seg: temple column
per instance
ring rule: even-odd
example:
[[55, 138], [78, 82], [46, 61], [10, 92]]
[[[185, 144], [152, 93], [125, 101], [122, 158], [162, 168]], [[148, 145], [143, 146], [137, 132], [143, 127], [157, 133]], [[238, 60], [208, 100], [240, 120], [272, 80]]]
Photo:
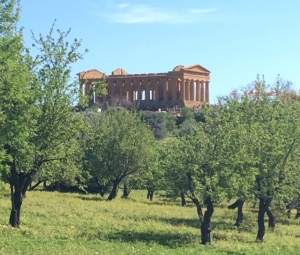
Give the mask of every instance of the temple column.
[[155, 89], [156, 90], [152, 91], [152, 99], [153, 101], [153, 97], [155, 101], [159, 101], [159, 95], [160, 97], [159, 92], [159, 87], [161, 84], [161, 80], [157, 80], [155, 83]]
[[120, 80], [116, 80], [116, 85], [115, 90], [116, 96], [120, 99], [124, 98], [123, 97], [122, 93], [120, 92], [124, 91], [122, 89], [122, 81]]
[[[149, 99], [150, 101], [154, 100], [153, 101], [155, 100], [154, 96], [154, 92], [156, 88], [156, 85], [157, 81], [152, 79], [150, 79], [149, 82], [149, 89], [148, 87], [149, 93]], [[150, 92], [151, 90], [151, 94]]]
[[195, 90], [194, 85], [194, 80], [190, 80], [190, 85], [189, 83], [190, 87], [190, 101], [195, 101], [195, 100], [194, 93], [195, 95], [194, 90]]
[[173, 79], [171, 85], [172, 83], [171, 87], [172, 85], [172, 101], [176, 101], [177, 99], [177, 82], [178, 84], [177, 79]]
[[145, 96], [145, 101], [150, 101], [150, 89], [151, 81], [150, 79], [147, 83], [146, 81]]
[[182, 77], [180, 85], [181, 99], [182, 100], [184, 101], [185, 99], [185, 81]]
[[210, 82], [206, 81], [205, 88], [205, 101], [209, 103], [209, 83]]
[[196, 101], [199, 102], [201, 97], [200, 92], [200, 85], [199, 81], [196, 81]]
[[181, 100], [181, 92], [180, 85], [180, 81], [177, 77], [176, 82], [176, 100]]
[[166, 101], [168, 101], [168, 97], [169, 83], [169, 79], [165, 79], [167, 80], [162, 80], [162, 84], [164, 89], [164, 96], [163, 100]]
[[204, 94], [204, 81], [202, 81], [200, 82], [201, 86], [201, 96], [200, 101], [203, 103], [205, 101]]
[[89, 84], [91, 83], [87, 82], [84, 87], [84, 94], [85, 96], [88, 95], [89, 91], [89, 87], [90, 85]]
[[129, 101], [133, 102], [134, 101], [133, 98], [133, 82], [131, 81], [129, 81], [127, 85], [129, 92]]
[[133, 101], [137, 101], [138, 99], [137, 92], [139, 91], [140, 81], [136, 80], [133, 80], [132, 86], [133, 94]]
[[111, 99], [115, 97], [116, 96], [115, 93], [116, 81], [114, 81], [112, 82], [111, 93]]
[[137, 88], [138, 94], [138, 100], [141, 101], [142, 101], [142, 87], [143, 81], [142, 79], [139, 83], [138, 90]]
[[186, 95], [185, 100], [189, 101], [190, 99], [190, 89], [189, 82], [191, 81], [187, 80], [185, 82], [185, 97]]
[[119, 85], [118, 84], [119, 88], [119, 96], [120, 100], [124, 101], [122, 100], [124, 100], [124, 96], [123, 87], [124, 84], [122, 80], [118, 80], [120, 81], [117, 81]]

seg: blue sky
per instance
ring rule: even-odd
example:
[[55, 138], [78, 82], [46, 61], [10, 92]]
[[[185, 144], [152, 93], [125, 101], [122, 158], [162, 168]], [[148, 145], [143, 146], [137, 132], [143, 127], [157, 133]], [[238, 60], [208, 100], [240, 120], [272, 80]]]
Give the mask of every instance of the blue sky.
[[82, 39], [82, 51], [89, 50], [82, 61], [75, 64], [73, 68], [74, 76], [79, 72], [91, 69], [96, 69], [107, 74], [118, 68], [122, 68], [131, 73], [151, 73], [171, 71], [176, 65], [184, 65], [199, 64], [211, 71], [210, 102], [215, 103], [217, 96], [227, 95], [234, 89], [245, 86], [255, 80], [257, 74], [264, 74], [267, 83], [274, 83], [278, 74], [284, 79], [292, 81], [296, 89], [300, 89], [300, 0], [283, 1], [259, 0], [244, 1], [232, 0], [183, 0], [164, 1], [154, 0], [148, 1], [134, 0], [21, 0], [22, 10], [20, 23], [25, 29], [25, 40], [29, 46], [31, 42], [31, 29], [37, 34], [46, 34], [56, 18], [56, 27], [63, 30], [72, 29], [70, 38]]

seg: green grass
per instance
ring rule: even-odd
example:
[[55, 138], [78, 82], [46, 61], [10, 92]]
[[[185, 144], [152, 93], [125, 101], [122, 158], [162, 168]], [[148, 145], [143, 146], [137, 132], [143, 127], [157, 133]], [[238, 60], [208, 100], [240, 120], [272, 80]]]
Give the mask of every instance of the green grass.
[[55, 192], [49, 192], [33, 191], [28, 193], [22, 207], [22, 223], [20, 229], [14, 229], [7, 225], [10, 209], [9, 194], [1, 195], [0, 204], [0, 254], [65, 254], [175, 254], [229, 254], [233, 255], [252, 254], [300, 254], [300, 220], [287, 219], [285, 215], [275, 211], [278, 223], [274, 231], [266, 230], [265, 242], [259, 243], [255, 242], [257, 229], [256, 218], [256, 212], [247, 207], [244, 213], [245, 220], [243, 226], [239, 229], [233, 226], [236, 216], [236, 211], [228, 210], [225, 206], [216, 208], [212, 221], [213, 226], [212, 239], [212, 244], [204, 246], [200, 244], [199, 222], [197, 218], [196, 210], [191, 204], [187, 207], [181, 207], [179, 201], [170, 201], [156, 196], [152, 202], [146, 200], [146, 191], [132, 191], [129, 199], [118, 198], [113, 201], [109, 202], [95, 195], [64, 194]]

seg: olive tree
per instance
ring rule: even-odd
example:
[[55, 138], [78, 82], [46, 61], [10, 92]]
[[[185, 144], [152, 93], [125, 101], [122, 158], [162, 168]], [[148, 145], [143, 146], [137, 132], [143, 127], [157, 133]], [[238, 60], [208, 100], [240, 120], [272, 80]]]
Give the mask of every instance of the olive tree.
[[103, 113], [98, 113], [98, 118], [94, 118], [86, 142], [85, 168], [89, 170], [92, 177], [95, 177], [105, 184], [112, 183], [112, 189], [107, 200], [111, 200], [116, 197], [120, 183], [126, 178], [128, 180], [130, 176], [142, 176], [153, 169], [157, 164], [155, 145], [156, 140], [149, 126], [141, 121], [140, 116], [135, 112], [120, 109], [112, 107], [107, 110]]

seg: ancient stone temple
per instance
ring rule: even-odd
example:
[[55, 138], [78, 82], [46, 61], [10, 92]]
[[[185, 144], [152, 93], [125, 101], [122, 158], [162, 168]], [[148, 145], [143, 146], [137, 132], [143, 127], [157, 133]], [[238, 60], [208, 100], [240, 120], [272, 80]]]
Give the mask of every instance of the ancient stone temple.
[[130, 74], [123, 69], [119, 68], [112, 72], [112, 74], [107, 76], [103, 73], [95, 69], [78, 73], [80, 84], [80, 89], [83, 94], [87, 94], [95, 82], [105, 78], [107, 83], [107, 87], [108, 95], [104, 96], [95, 96], [89, 101], [89, 106], [97, 106], [103, 109], [107, 104], [122, 105], [134, 104], [140, 109], [147, 110], [152, 110], [188, 107], [198, 107], [205, 103], [209, 103], [209, 93], [210, 71], [200, 65], [196, 64], [189, 66], [177, 66], [171, 71], [164, 73]]

